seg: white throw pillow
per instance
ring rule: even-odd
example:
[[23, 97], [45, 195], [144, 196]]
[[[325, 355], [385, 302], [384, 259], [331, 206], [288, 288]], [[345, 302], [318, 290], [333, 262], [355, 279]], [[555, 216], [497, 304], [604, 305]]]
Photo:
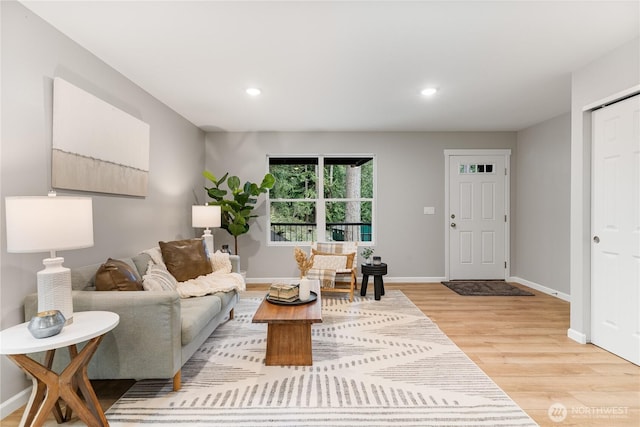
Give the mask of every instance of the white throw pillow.
[[347, 261], [347, 256], [343, 255], [315, 255], [313, 258], [314, 261], [313, 266], [314, 269], [319, 269], [340, 270], [345, 269]]
[[211, 256], [211, 263], [213, 272], [226, 273], [231, 273], [232, 269], [232, 265], [229, 257], [229, 253], [224, 253], [218, 250], [213, 254]]
[[143, 277], [142, 284], [145, 291], [175, 291], [177, 288], [177, 281], [164, 266], [154, 264], [150, 262], [146, 273]]

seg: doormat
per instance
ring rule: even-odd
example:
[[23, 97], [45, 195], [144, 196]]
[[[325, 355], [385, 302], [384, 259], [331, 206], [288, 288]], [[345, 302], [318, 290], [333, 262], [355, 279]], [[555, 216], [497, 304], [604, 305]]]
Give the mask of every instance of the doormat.
[[458, 281], [443, 281], [441, 283], [460, 295], [471, 296], [534, 296], [533, 293], [526, 291], [509, 284], [504, 281], [492, 280], [460, 280]]

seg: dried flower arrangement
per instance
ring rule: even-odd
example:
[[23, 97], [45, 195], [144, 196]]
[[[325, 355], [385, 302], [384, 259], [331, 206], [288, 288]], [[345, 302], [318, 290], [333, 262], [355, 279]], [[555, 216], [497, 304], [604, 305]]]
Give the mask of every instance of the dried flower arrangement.
[[308, 258], [305, 252], [297, 246], [294, 250], [294, 255], [300, 271], [301, 277], [305, 277], [308, 271], [313, 265], [313, 256]]

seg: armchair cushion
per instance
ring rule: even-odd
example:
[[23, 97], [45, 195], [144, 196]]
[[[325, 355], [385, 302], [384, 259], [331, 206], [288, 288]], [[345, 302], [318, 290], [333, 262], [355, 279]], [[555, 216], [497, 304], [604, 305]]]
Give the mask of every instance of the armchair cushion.
[[345, 264], [339, 269], [349, 269], [353, 268], [353, 264], [355, 255], [355, 252], [348, 253], [334, 252], [323, 252], [312, 248], [312, 254], [314, 258], [318, 256], [339, 256], [345, 259]]
[[328, 269], [338, 271], [346, 268], [347, 262], [347, 256], [343, 255], [313, 255], [313, 269]]

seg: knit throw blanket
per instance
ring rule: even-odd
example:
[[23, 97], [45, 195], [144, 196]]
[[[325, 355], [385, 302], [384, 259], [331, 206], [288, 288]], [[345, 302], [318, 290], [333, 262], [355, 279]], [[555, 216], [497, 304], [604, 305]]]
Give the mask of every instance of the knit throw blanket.
[[308, 270], [306, 275], [307, 279], [319, 280], [321, 288], [335, 288], [335, 284], [336, 270], [326, 269], [315, 269], [311, 268], [313, 269]]

